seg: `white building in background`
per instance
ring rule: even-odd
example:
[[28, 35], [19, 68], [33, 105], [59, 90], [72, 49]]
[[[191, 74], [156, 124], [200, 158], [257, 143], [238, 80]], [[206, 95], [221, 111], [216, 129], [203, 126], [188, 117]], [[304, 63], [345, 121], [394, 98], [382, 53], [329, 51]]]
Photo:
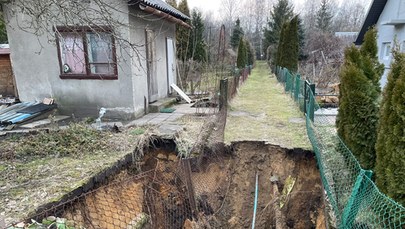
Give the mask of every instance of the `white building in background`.
[[382, 87], [386, 86], [388, 72], [389, 72], [392, 59], [391, 49], [394, 45], [394, 39], [400, 46], [401, 51], [405, 51], [405, 0], [373, 0], [364, 23], [355, 43], [357, 45], [361, 45], [364, 39], [364, 35], [369, 28], [375, 25], [378, 30], [377, 42], [378, 46], [378, 53], [379, 61], [385, 65], [385, 70], [380, 82]]

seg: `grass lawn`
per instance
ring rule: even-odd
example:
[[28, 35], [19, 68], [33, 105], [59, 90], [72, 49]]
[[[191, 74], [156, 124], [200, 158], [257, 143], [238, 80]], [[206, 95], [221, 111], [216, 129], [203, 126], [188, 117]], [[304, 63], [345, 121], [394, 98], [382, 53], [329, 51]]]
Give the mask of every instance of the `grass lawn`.
[[64, 130], [48, 132], [41, 132], [36, 135], [13, 137], [0, 140], [0, 216], [8, 224], [24, 219], [40, 205], [58, 200], [64, 195], [86, 183], [93, 176], [111, 166], [126, 155], [132, 153], [136, 147], [142, 135], [137, 133], [135, 129], [129, 129], [119, 133], [105, 132], [99, 132], [79, 124], [75, 124]]
[[309, 141], [307, 137], [304, 115], [299, 111], [298, 107], [289, 95], [285, 94], [283, 85], [278, 82], [274, 74], [271, 73], [265, 62], [258, 61], [247, 81], [240, 87], [237, 95], [231, 102], [225, 132], [225, 142], [248, 140], [262, 140], [274, 144], [289, 148], [298, 148], [311, 149]]

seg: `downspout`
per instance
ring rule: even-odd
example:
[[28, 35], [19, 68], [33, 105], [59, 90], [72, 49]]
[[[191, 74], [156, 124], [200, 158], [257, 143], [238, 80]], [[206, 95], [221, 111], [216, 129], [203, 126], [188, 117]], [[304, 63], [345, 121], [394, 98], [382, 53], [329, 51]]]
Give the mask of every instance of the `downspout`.
[[147, 6], [143, 4], [139, 4], [139, 8], [143, 11], [157, 16], [161, 18], [182, 26], [190, 29], [193, 27], [191, 26], [185, 22], [164, 12], [161, 11], [149, 6]]

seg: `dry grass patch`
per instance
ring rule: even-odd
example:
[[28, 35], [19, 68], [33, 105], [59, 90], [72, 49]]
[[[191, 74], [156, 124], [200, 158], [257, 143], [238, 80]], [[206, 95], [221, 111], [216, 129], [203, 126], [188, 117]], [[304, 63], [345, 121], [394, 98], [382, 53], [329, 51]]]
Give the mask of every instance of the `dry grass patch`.
[[71, 124], [68, 129], [45, 132], [34, 135], [16, 137], [0, 140], [0, 215], [4, 216], [7, 224], [24, 219], [40, 205], [58, 200], [64, 195], [86, 183], [93, 176], [111, 166], [126, 155], [133, 153], [134, 149], [138, 148], [147, 141], [153, 131], [149, 128], [139, 129], [128, 129], [116, 134], [108, 131], [102, 132], [94, 130], [83, 124]]

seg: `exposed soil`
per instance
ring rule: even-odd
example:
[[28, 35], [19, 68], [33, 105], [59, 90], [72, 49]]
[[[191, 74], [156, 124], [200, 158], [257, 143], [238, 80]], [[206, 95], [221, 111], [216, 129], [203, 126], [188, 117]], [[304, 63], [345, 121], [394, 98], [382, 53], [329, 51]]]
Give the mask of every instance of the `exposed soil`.
[[[129, 171], [123, 171], [108, 184], [95, 190], [64, 206], [62, 216], [72, 225], [90, 228], [127, 228], [142, 225], [144, 229], [153, 228], [184, 228], [188, 229], [211, 228], [251, 228], [255, 186], [255, 173], [259, 174], [259, 194], [255, 228], [275, 228], [275, 218], [274, 209], [279, 205], [274, 200], [272, 185], [270, 181], [271, 176], [278, 176], [278, 190], [281, 195], [287, 176], [297, 179], [290, 194], [286, 196], [285, 205], [281, 208], [283, 228], [325, 228], [321, 183], [314, 156], [311, 152], [300, 150], [290, 150], [260, 142], [237, 142], [228, 147], [224, 146], [204, 150], [204, 156], [187, 160], [180, 160], [173, 149], [158, 148], [146, 154], [142, 163], [142, 174], [135, 176]], [[58, 210], [49, 211], [45, 216], [58, 214]], [[189, 177], [187, 171], [192, 171]]]
[[270, 176], [278, 176], [279, 184], [279, 193], [282, 193], [285, 180], [289, 176], [297, 179], [284, 207], [281, 210], [284, 220], [284, 228], [325, 228], [323, 221], [324, 217], [321, 181], [314, 156], [310, 151], [294, 150], [289, 150], [273, 145], [267, 145], [262, 142], [239, 142], [234, 145], [234, 164], [231, 169], [232, 180], [223, 210], [217, 218], [223, 228], [250, 228], [252, 221], [255, 186], [255, 174], [258, 173], [259, 179], [259, 191], [258, 206], [256, 220], [256, 228], [275, 228], [274, 211], [274, 199], [272, 187], [270, 180]]

